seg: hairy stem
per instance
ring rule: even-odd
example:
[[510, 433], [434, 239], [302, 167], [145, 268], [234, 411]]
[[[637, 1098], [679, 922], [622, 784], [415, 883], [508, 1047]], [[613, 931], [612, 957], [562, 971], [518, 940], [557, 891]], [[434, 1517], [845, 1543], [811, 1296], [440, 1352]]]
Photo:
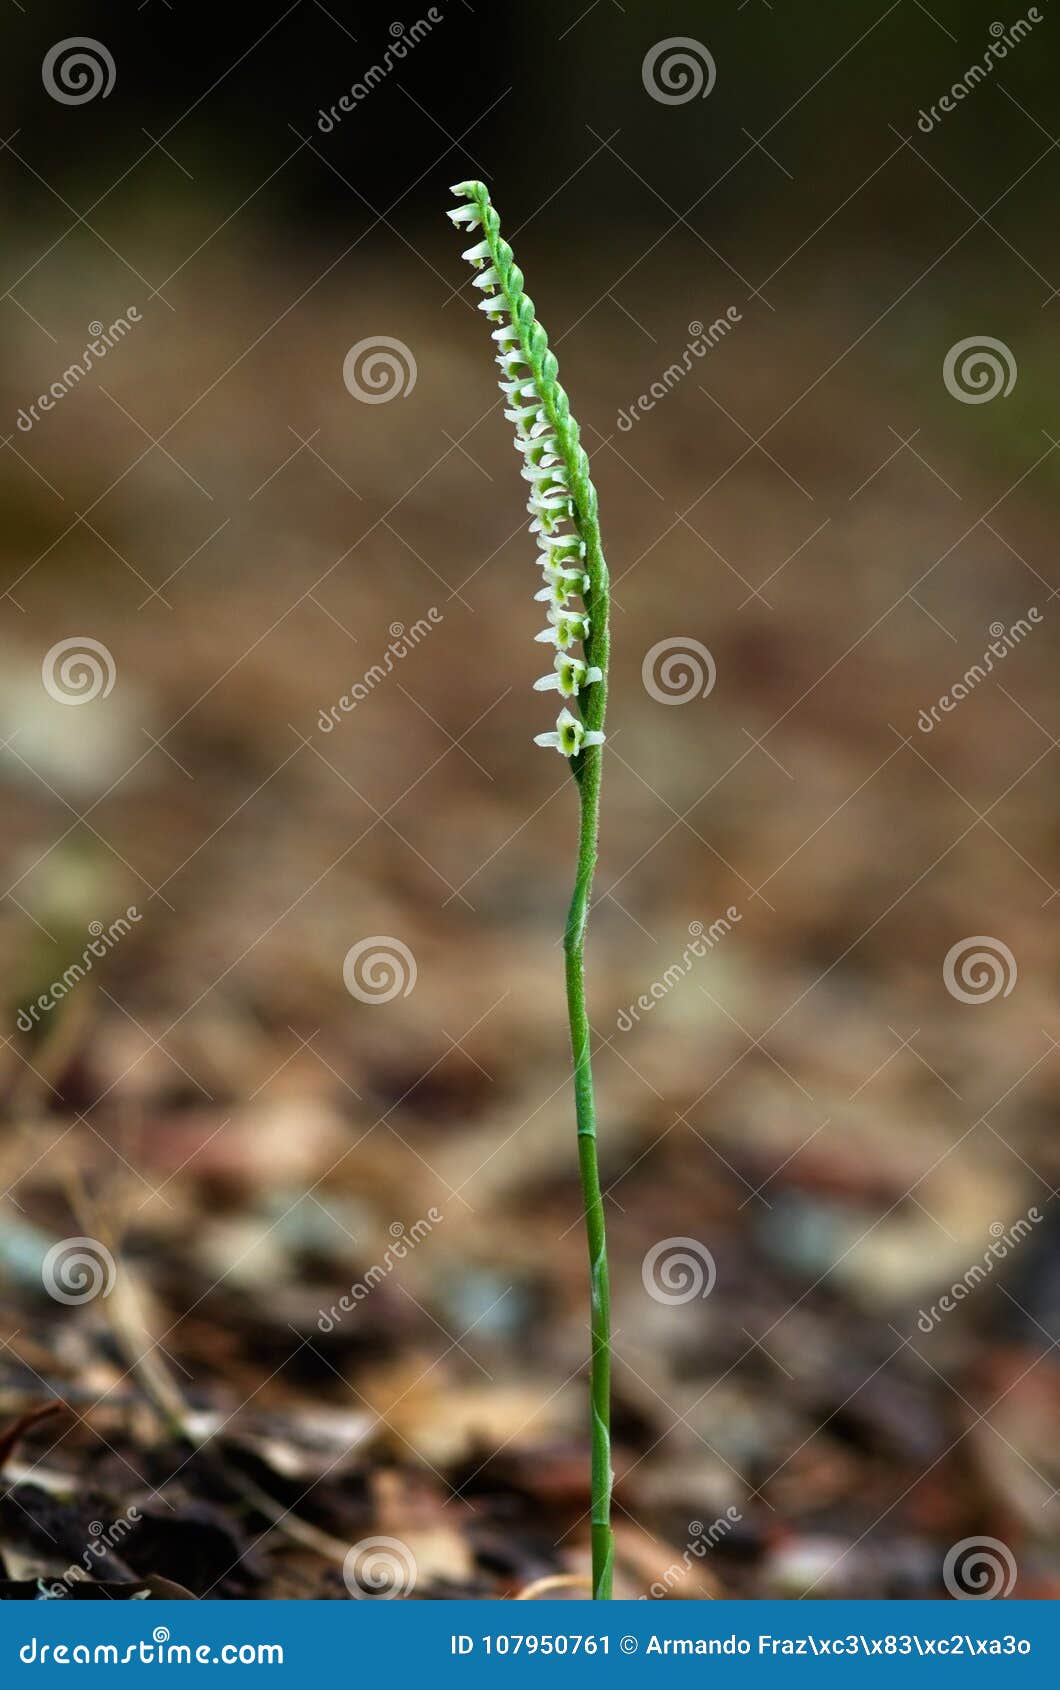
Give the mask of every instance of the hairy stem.
[[610, 1435], [610, 1301], [605, 1222], [598, 1161], [595, 1100], [591, 1064], [590, 1029], [585, 1000], [584, 945], [592, 881], [596, 861], [601, 760], [599, 747], [583, 753], [583, 767], [578, 777], [582, 803], [577, 871], [565, 935], [566, 988], [573, 1060], [579, 1159], [590, 1265], [592, 1349], [590, 1383], [592, 1452], [591, 1493], [592, 1578], [594, 1599], [608, 1599], [612, 1596], [613, 1539], [610, 1522], [612, 1479]]
[[[565, 932], [566, 987], [573, 1062], [579, 1159], [590, 1269], [591, 1309], [591, 1345], [590, 1386], [592, 1453], [591, 1480], [592, 1577], [594, 1599], [611, 1599], [614, 1549], [611, 1525], [611, 1372], [610, 1293], [604, 1210], [599, 1171], [595, 1098], [591, 1061], [591, 1031], [586, 1007], [584, 953], [593, 878], [597, 858], [603, 747], [584, 750], [572, 765], [580, 795], [579, 848], [575, 881]], [[581, 524], [591, 585], [585, 599], [591, 616], [591, 636], [586, 642], [586, 659], [600, 667], [605, 678], [590, 689], [586, 720], [591, 728], [601, 728], [605, 717], [609, 646], [609, 577], [602, 549], [594, 497]]]

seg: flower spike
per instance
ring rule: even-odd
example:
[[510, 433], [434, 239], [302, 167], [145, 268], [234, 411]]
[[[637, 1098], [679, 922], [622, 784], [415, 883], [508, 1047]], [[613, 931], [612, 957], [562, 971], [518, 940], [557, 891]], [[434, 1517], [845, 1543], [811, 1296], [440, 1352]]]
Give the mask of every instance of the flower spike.
[[[500, 373], [499, 386], [507, 401], [504, 417], [515, 425], [514, 445], [524, 458], [521, 474], [530, 485], [530, 530], [537, 540], [546, 586], [535, 596], [549, 605], [549, 627], [535, 638], [556, 648], [556, 671], [535, 684], [536, 690], [558, 689], [563, 697], [584, 698], [581, 718], [564, 711], [554, 733], [538, 737], [538, 743], [555, 746], [572, 759], [575, 773], [581, 779], [584, 752], [603, 743], [607, 658], [607, 575], [599, 540], [596, 493], [566, 393], [558, 382], [558, 364], [523, 286], [523, 278], [483, 183], [470, 180], [456, 184], [452, 191], [463, 203], [449, 214], [455, 223], [480, 229], [482, 236], [462, 254], [476, 271], [472, 284], [483, 294], [477, 305], [498, 326], [492, 331]], [[565, 655], [581, 641], [584, 657]], [[575, 601], [583, 594], [584, 608]], [[575, 733], [566, 718], [578, 725]]]

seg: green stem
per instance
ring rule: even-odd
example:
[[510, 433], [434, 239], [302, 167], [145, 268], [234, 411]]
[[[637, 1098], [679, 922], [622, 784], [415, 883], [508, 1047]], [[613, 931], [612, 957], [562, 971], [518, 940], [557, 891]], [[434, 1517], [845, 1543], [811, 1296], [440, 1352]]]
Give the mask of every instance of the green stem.
[[[608, 1600], [612, 1595], [614, 1545], [611, 1524], [612, 1465], [611, 1458], [611, 1368], [610, 1293], [605, 1221], [599, 1171], [590, 1028], [585, 999], [584, 949], [598, 845], [603, 746], [595, 746], [581, 752], [571, 763], [580, 793], [580, 821], [577, 869], [564, 937], [567, 1000], [573, 1063], [579, 1161], [590, 1269], [591, 1313], [591, 1360], [590, 1364], [592, 1585], [594, 1600]], [[587, 730], [602, 730], [606, 712], [609, 653], [609, 577], [601, 543], [596, 496], [584, 454], [567, 434], [568, 420], [550, 406], [545, 405], [565, 453], [579, 517], [578, 528], [586, 547], [585, 567], [591, 584], [583, 596], [590, 616], [590, 634], [583, 644], [587, 662], [600, 668], [603, 678], [588, 689], [583, 714]]]
[[595, 1101], [591, 1063], [590, 1029], [585, 1000], [584, 945], [593, 873], [596, 863], [601, 762], [599, 747], [584, 753], [580, 775], [581, 817], [577, 874], [565, 932], [566, 988], [573, 1060], [579, 1159], [590, 1267], [592, 1348], [590, 1382], [592, 1451], [591, 1492], [592, 1579], [594, 1600], [612, 1598], [613, 1542], [610, 1520], [612, 1480], [610, 1433], [610, 1301], [605, 1222], [598, 1162]]
[[[611, 1599], [614, 1548], [611, 1524], [611, 1368], [610, 1293], [605, 1221], [599, 1171], [594, 1087], [591, 1063], [591, 1035], [585, 997], [584, 947], [598, 846], [599, 810], [603, 747], [597, 746], [582, 752], [572, 765], [580, 795], [580, 827], [576, 877], [564, 937], [566, 986], [574, 1075], [578, 1146], [590, 1269], [591, 1317], [590, 1393], [592, 1450], [591, 1489], [592, 1582], [594, 1599]], [[601, 730], [605, 716], [609, 650], [609, 582], [596, 513], [596, 499], [586, 500], [581, 528], [591, 586], [585, 597], [591, 617], [591, 637], [585, 642], [586, 660], [600, 667], [605, 678], [588, 689], [587, 727]]]

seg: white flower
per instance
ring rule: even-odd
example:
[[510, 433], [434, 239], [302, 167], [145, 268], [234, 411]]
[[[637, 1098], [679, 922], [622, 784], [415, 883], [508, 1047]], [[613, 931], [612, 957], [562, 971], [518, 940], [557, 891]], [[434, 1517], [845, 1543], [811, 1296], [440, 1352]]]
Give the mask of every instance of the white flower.
[[467, 204], [448, 211], [449, 219], [458, 227], [462, 224], [472, 227], [481, 223], [481, 213], [478, 207], [471, 204]]
[[555, 534], [559, 523], [571, 519], [573, 514], [571, 493], [561, 483], [542, 490], [535, 489], [527, 502], [527, 509], [535, 516], [530, 525], [531, 531], [546, 534]]
[[538, 512], [528, 529], [543, 543], [549, 538], [556, 537], [565, 538], [570, 536], [557, 535], [557, 524], [571, 518], [569, 494], [566, 501], [556, 501], [552, 506], [531, 500], [527, 502], [527, 509]]
[[574, 559], [561, 558], [558, 562], [546, 554], [540, 553], [535, 560], [542, 571], [543, 579], [551, 585], [562, 581], [575, 584], [574, 591], [585, 592], [589, 586], [589, 577]]
[[584, 660], [560, 653], [555, 660], [554, 671], [534, 682], [534, 690], [539, 691], [557, 690], [564, 697], [577, 696], [581, 689], [602, 679], [602, 672], [597, 666], [589, 667]]
[[600, 731], [586, 731], [582, 722], [564, 707], [557, 718], [555, 731], [534, 736], [534, 744], [545, 747], [553, 747], [566, 758], [571, 758], [584, 748], [604, 744], [605, 735]]
[[[520, 473], [522, 478], [534, 484], [550, 482], [556, 482], [556, 488], [566, 490], [556, 478], [557, 466], [561, 466], [561, 460], [551, 454], [545, 453], [537, 463], [528, 455], [526, 463]], [[548, 487], [542, 487], [540, 491], [547, 492], [553, 490]]]
[[[543, 417], [531, 427], [528, 438], [531, 445], [547, 450], [559, 451], [558, 443], [549, 422]], [[517, 440], [513, 442], [515, 449], [521, 451], [530, 449], [526, 442]]]
[[567, 651], [574, 643], [587, 637], [589, 630], [589, 618], [587, 614], [579, 610], [569, 611], [560, 607], [549, 611], [549, 621], [551, 625], [535, 636], [535, 642], [553, 644], [559, 651]]
[[574, 534], [546, 536], [539, 543], [548, 548], [554, 553], [561, 551], [568, 552], [579, 558], [584, 558], [586, 551], [584, 542]]
[[[514, 409], [514, 408], [505, 409], [503, 414], [505, 419], [515, 424], [520, 431], [525, 429], [532, 419], [536, 420], [541, 414], [539, 407], [532, 406], [527, 408]], [[524, 434], [522, 438], [528, 438]]]
[[566, 610], [575, 594], [585, 592], [585, 576], [581, 575], [575, 570], [564, 570], [556, 575], [556, 571], [546, 571], [547, 584], [534, 593], [534, 600], [541, 605], [547, 605], [554, 610]]
[[517, 451], [527, 454], [531, 452], [559, 452], [559, 446], [548, 422], [539, 420], [532, 424], [524, 438], [514, 440], [513, 445]]

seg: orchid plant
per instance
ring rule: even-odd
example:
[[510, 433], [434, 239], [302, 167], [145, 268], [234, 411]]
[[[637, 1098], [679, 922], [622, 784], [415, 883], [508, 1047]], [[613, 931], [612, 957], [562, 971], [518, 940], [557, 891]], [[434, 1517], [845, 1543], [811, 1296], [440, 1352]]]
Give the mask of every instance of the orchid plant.
[[535, 743], [554, 749], [568, 760], [580, 797], [580, 831], [574, 887], [564, 934], [566, 989], [572, 1051], [578, 1149], [590, 1265], [591, 1313], [591, 1359], [590, 1364], [592, 1589], [596, 1600], [612, 1595], [613, 1539], [611, 1527], [610, 1368], [609, 1282], [584, 973], [584, 946], [597, 848], [609, 646], [609, 585], [599, 528], [596, 493], [569, 400], [558, 379], [558, 363], [523, 285], [523, 278], [483, 183], [467, 180], [452, 189], [462, 203], [448, 213], [453, 222], [478, 237], [463, 255], [476, 269], [474, 284], [484, 294], [479, 306], [493, 324], [506, 418], [515, 426], [515, 445], [523, 460], [522, 475], [530, 483], [529, 509], [543, 583], [535, 598], [546, 605], [547, 626], [535, 638], [555, 651], [552, 670], [534, 684], [538, 692], [556, 691], [564, 701], [553, 730], [536, 735]]

